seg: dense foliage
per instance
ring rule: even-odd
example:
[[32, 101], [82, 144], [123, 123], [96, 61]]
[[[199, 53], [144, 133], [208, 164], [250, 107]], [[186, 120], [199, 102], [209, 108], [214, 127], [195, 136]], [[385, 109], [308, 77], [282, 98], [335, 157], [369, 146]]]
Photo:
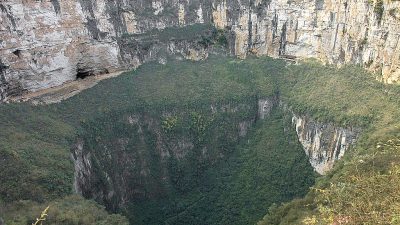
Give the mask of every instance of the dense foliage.
[[270, 204], [287, 201], [305, 194], [314, 181], [313, 172], [297, 140], [293, 130], [286, 130], [285, 127], [289, 126], [288, 118], [284, 118], [281, 111], [275, 111], [268, 120], [264, 122], [260, 121], [254, 129], [248, 134], [248, 138], [244, 139], [239, 146], [235, 147], [234, 153], [221, 162], [210, 167], [202, 174], [196, 178], [189, 179], [197, 184], [189, 191], [179, 192], [181, 191], [170, 192], [161, 202], [158, 198], [154, 200], [145, 199], [133, 201], [128, 212], [135, 224], [194, 224], [198, 225], [205, 224], [251, 224], [261, 219]]
[[[165, 65], [153, 64], [144, 65], [134, 72], [124, 74], [117, 78], [105, 81], [79, 95], [58, 104], [42, 106], [33, 106], [26, 103], [3, 105], [1, 107], [0, 154], [3, 161], [0, 165], [0, 201], [6, 204], [0, 207], [4, 210], [6, 219], [13, 218], [11, 211], [6, 209], [18, 205], [20, 200], [30, 200], [30, 204], [40, 206], [72, 194], [73, 166], [70, 160], [70, 147], [76, 140], [76, 135], [92, 134], [102, 136], [105, 144], [107, 136], [113, 135], [115, 131], [129, 135], [131, 130], [117, 121], [125, 118], [117, 116], [129, 113], [140, 113], [149, 112], [160, 124], [166, 136], [172, 138], [181, 133], [189, 134], [199, 150], [206, 144], [214, 154], [224, 152], [225, 156], [232, 155], [238, 142], [237, 126], [231, 121], [247, 120], [254, 121], [257, 114], [257, 98], [273, 96], [277, 91], [273, 78], [285, 64], [281, 61], [276, 61], [264, 58], [253, 58], [244, 61], [232, 58], [213, 57], [203, 62], [173, 61]], [[211, 175], [198, 176], [199, 172], [215, 163], [197, 164], [194, 157], [191, 161], [170, 163], [169, 167], [174, 183], [173, 191], [168, 192], [167, 198], [182, 199], [182, 205], [173, 209], [181, 212], [185, 201], [189, 204], [193, 203], [193, 197], [201, 196], [195, 191], [202, 179]], [[236, 113], [211, 115], [209, 106], [223, 104], [237, 105], [243, 104], [250, 106]], [[312, 180], [312, 178], [302, 183], [303, 189], [272, 198], [267, 197], [271, 203], [283, 201], [302, 194]], [[152, 207], [135, 208], [133, 221], [137, 220], [141, 215], [148, 216], [143, 210], [152, 211]], [[264, 205], [258, 208], [258, 216], [251, 217], [254, 222], [262, 215]], [[83, 201], [76, 201], [77, 207], [87, 204]], [[151, 149], [152, 136], [149, 132], [148, 143]], [[112, 125], [120, 130], [103, 129]], [[158, 170], [157, 164], [153, 164], [153, 172]], [[32, 214], [28, 213], [24, 218], [28, 219]], [[134, 150], [141, 146], [131, 145]], [[164, 114], [171, 111], [176, 113], [169, 115]], [[114, 165], [103, 163], [105, 167]], [[204, 168], [202, 170], [192, 169], [198, 167]], [[237, 191], [245, 187], [236, 187]], [[234, 214], [238, 218], [244, 215]]]
[[120, 112], [107, 113], [103, 116], [87, 121], [83, 124], [83, 130], [79, 135], [84, 143], [84, 152], [90, 152], [96, 169], [92, 173], [92, 177], [100, 180], [91, 186], [87, 184], [83, 195], [87, 197], [97, 196], [96, 192], [111, 192], [115, 193], [112, 199], [106, 198], [104, 203], [109, 210], [118, 208], [120, 196], [124, 194], [126, 189], [134, 186], [136, 194], [129, 194], [129, 197], [144, 198], [158, 196], [171, 192], [170, 188], [180, 193], [184, 193], [193, 189], [200, 183], [199, 178], [205, 169], [221, 158], [230, 154], [239, 140], [238, 124], [242, 122], [251, 124], [255, 121], [258, 112], [257, 105], [257, 100], [253, 95], [238, 101], [233, 100], [214, 103], [196, 103], [184, 106], [166, 105], [144, 109], [134, 108]]
[[[207, 224], [224, 224], [234, 218], [236, 224], [253, 223], [260, 219], [270, 204], [284, 201], [303, 195], [313, 181], [312, 171], [292, 133], [283, 135], [283, 119], [275, 118], [274, 123], [259, 127], [261, 133], [256, 139], [246, 140], [254, 144], [247, 146], [249, 150], [242, 154], [235, 154], [240, 148], [234, 147], [238, 142], [237, 124], [241, 121], [254, 121], [257, 114], [257, 98], [275, 95], [277, 90], [273, 78], [284, 65], [281, 61], [272, 61], [268, 59], [250, 59], [245, 61], [229, 59], [213, 58], [205, 62], [175, 62], [165, 65], [146, 65], [136, 71], [140, 76], [125, 75], [104, 84], [112, 91], [118, 87], [119, 93], [111, 93], [104, 97], [113, 99], [110, 107], [112, 111], [84, 122], [84, 131], [81, 135], [85, 140], [87, 150], [93, 153], [98, 161], [99, 171], [107, 171], [107, 174], [123, 174], [141, 178], [141, 170], [152, 175], [142, 179], [125, 179], [150, 198], [139, 194], [132, 202], [126, 212], [133, 224]], [[162, 127], [163, 139], [167, 139], [167, 143], [173, 143], [175, 139], [188, 141], [194, 144], [194, 148], [182, 159], [175, 158], [173, 154], [167, 163], [160, 159], [156, 149], [158, 126]], [[142, 150], [124, 153], [125, 157], [130, 154], [138, 154], [141, 162], [153, 162], [149, 167], [142, 163], [129, 167], [131, 171], [124, 171], [116, 165], [123, 163], [113, 152], [120, 152], [120, 148], [114, 140], [127, 140], [127, 147]], [[97, 89], [90, 90], [85, 94], [94, 96], [105, 89], [100, 84]], [[129, 115], [139, 122], [133, 125], [126, 122]], [[99, 180], [106, 181], [98, 186], [107, 187], [108, 180], [100, 174]], [[201, 154], [207, 148], [207, 159], [202, 159]], [[170, 177], [170, 182], [163, 181], [160, 176]], [[224, 112], [215, 108], [232, 108]], [[164, 167], [168, 168], [168, 176], [162, 171]], [[118, 183], [118, 179], [111, 181], [112, 186]], [[262, 134], [271, 139], [262, 140]], [[167, 144], [163, 151], [170, 150]], [[237, 212], [242, 206], [244, 211]], [[293, 177], [302, 177], [299, 181]], [[114, 208], [110, 200], [109, 207]], [[257, 178], [251, 175], [256, 172]]]
[[8, 202], [21, 199], [29, 199], [41, 202], [55, 198], [64, 196], [71, 193], [71, 187], [73, 172], [73, 168], [69, 153], [69, 145], [68, 140], [72, 138], [75, 132], [72, 126], [64, 122], [55, 114], [44, 110], [40, 110], [36, 107], [24, 104], [13, 105], [1, 105], [0, 112], [2, 116], [0, 120], [0, 161], [0, 199]]
[[[92, 221], [105, 221], [109, 224], [123, 223], [124, 219], [118, 216], [109, 216], [93, 202], [72, 197], [73, 166], [69, 158], [69, 148], [78, 135], [96, 134], [104, 139], [117, 131], [124, 135], [132, 134], [137, 127], [128, 127], [121, 122], [124, 116], [131, 114], [150, 115], [159, 126], [165, 137], [172, 139], [181, 135], [189, 135], [192, 141], [198, 145], [198, 149], [206, 145], [216, 153], [221, 149], [227, 150], [219, 160], [205, 164], [193, 161], [177, 161], [172, 158], [167, 170], [171, 173], [172, 186], [164, 189], [163, 197], [151, 198], [139, 198], [124, 211], [132, 224], [251, 224], [260, 219], [269, 207], [269, 212], [259, 224], [399, 224], [397, 195], [399, 195], [399, 165], [400, 87], [380, 84], [373, 75], [356, 66], [345, 66], [340, 69], [310, 61], [288, 66], [284, 62], [263, 58], [252, 58], [245, 60], [212, 57], [202, 62], [173, 61], [165, 65], [151, 64], [144, 65], [134, 72], [106, 81], [62, 103], [48, 106], [33, 106], [26, 104], [0, 105], [0, 160], [0, 212], [9, 221], [25, 225], [49, 203], [62, 212], [69, 211], [66, 224], [79, 224], [102, 223]], [[317, 183], [305, 197], [301, 198], [313, 181], [313, 175], [297, 142], [285, 116], [278, 110], [264, 123], [258, 122], [246, 138], [227, 141], [225, 134], [233, 134], [233, 127], [228, 126], [231, 119], [236, 122], [242, 119], [254, 120], [254, 108], [234, 114], [212, 114], [208, 106], [222, 104], [255, 104], [256, 99], [279, 94], [283, 101], [299, 114], [307, 114], [321, 122], [331, 122], [344, 127], [362, 127], [363, 133], [356, 144], [327, 176], [318, 178]], [[146, 149], [151, 149], [153, 135], [150, 131]], [[100, 149], [98, 144], [94, 141], [91, 150]], [[282, 205], [279, 204], [297, 197], [300, 198]], [[77, 222], [72, 218], [81, 218], [87, 222]], [[87, 141], [96, 139], [87, 136]], [[100, 215], [92, 219], [91, 214]], [[154, 187], [151, 181], [147, 187]], [[158, 170], [156, 163], [153, 172]], [[113, 166], [106, 163], [102, 166]]]
[[51, 225], [91, 225], [95, 224], [100, 225], [128, 225], [127, 219], [122, 216], [114, 214], [112, 215], [108, 214], [106, 210], [91, 200], [86, 200], [79, 196], [72, 195], [68, 197], [49, 202], [48, 205], [44, 204], [40, 204], [30, 201], [21, 201], [11, 204], [2, 204], [0, 210], [0, 215], [6, 215], [5, 220], [9, 225], [32, 224], [35, 220], [46, 207], [49, 206], [49, 212], [45, 222], [42, 224]]
[[280, 80], [282, 98], [297, 110], [308, 113], [314, 117], [323, 121], [330, 121], [343, 126], [358, 126], [363, 128], [363, 134], [358, 141], [356, 146], [345, 156], [327, 176], [321, 178], [306, 198], [289, 203], [279, 207], [271, 208], [269, 213], [260, 224], [347, 224], [398, 224], [398, 214], [399, 206], [396, 199], [399, 194], [399, 189], [397, 184], [400, 180], [397, 166], [399, 162], [399, 141], [400, 113], [399, 109], [400, 90], [398, 86], [385, 85], [375, 80], [373, 75], [356, 66], [346, 66], [339, 69], [328, 66], [323, 66], [314, 62], [305, 62], [297, 66], [290, 66]]

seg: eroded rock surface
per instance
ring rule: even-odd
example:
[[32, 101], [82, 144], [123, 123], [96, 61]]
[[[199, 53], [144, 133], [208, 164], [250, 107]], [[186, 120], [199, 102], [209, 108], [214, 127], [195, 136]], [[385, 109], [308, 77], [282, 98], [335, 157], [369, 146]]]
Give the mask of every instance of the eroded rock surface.
[[178, 20], [178, 8], [187, 8], [190, 4], [179, 6], [178, 1], [125, 1], [83, 0], [61, 1], [57, 0], [47, 1], [32, 1], [13, 0], [0, 3], [0, 91], [2, 100], [6, 100], [8, 96], [19, 95], [25, 91], [35, 91], [56, 86], [75, 79], [93, 75], [108, 73], [129, 68], [135, 68], [144, 62], [166, 57], [171, 54], [180, 53], [182, 57], [197, 60], [205, 58], [207, 54], [205, 45], [198, 44], [197, 37], [178, 40], [166, 37], [160, 37], [152, 31], [177, 26], [191, 25], [195, 23], [208, 23], [200, 5], [195, 6], [199, 10], [192, 15], [186, 9]]
[[344, 156], [345, 152], [355, 143], [360, 132], [360, 130], [355, 128], [342, 128], [329, 123], [324, 123], [318, 122], [306, 116], [300, 116], [293, 114], [292, 122], [295, 127], [298, 138], [304, 149], [308, 157], [311, 164], [319, 174], [325, 174], [330, 170], [331, 170], [335, 162]]

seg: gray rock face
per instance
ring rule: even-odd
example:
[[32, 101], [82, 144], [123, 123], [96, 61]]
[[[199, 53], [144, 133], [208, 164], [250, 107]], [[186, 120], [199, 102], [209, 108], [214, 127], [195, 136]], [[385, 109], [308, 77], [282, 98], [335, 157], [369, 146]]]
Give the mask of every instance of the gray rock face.
[[360, 0], [339, 1], [333, 0], [288, 0], [273, 0], [267, 1], [256, 0], [252, 1], [221, 1], [214, 3], [213, 16], [215, 25], [220, 28], [228, 27], [234, 35], [234, 53], [243, 58], [250, 52], [254, 54], [287, 57], [298, 57], [303, 58], [314, 57], [328, 63], [341, 65], [347, 63], [356, 63], [361, 64], [374, 71], [382, 71], [382, 81], [389, 83], [397, 82], [399, 78], [399, 49], [400, 19], [399, 2], [392, 1], [388, 2]]
[[324, 174], [330, 170], [331, 170], [335, 162], [341, 158], [349, 148], [351, 146], [355, 143], [360, 132], [360, 130], [353, 128], [344, 128], [338, 127], [332, 124], [328, 124], [317, 122], [306, 116], [300, 116], [293, 114], [292, 122], [295, 127], [298, 138], [309, 158], [310, 163], [319, 174]]
[[[134, 68], [146, 61], [164, 58], [170, 54], [179, 53], [185, 58], [198, 60], [207, 57], [204, 45], [199, 45], [195, 38], [175, 40], [165, 38], [165, 40], [149, 31], [176, 26], [182, 26], [209, 22], [203, 14], [201, 6], [198, 2], [182, 5], [177, 1], [127, 1], [83, 0], [61, 1], [57, 0], [47, 1], [31, 1], [14, 0], [0, 3], [0, 86], [1, 100], [6, 100], [7, 96], [18, 95], [25, 91], [35, 91], [59, 85], [65, 82], [86, 76], [112, 72], [129, 68]], [[193, 14], [185, 11], [189, 7], [197, 9]]]
[[171, 0], [108, 0], [34, 1], [12, 0], [0, 3], [0, 93], [2, 101], [11, 95], [18, 95], [25, 91], [34, 91], [59, 85], [65, 82], [81, 77], [135, 67], [149, 60], [157, 60], [163, 62], [168, 55], [177, 53], [186, 58], [197, 60], [207, 57], [208, 48], [195, 40], [187, 37], [188, 31], [176, 32], [174, 38], [165, 38], [154, 34], [154, 30], [167, 30], [172, 27], [189, 27], [194, 24], [212, 24], [216, 27], [228, 31], [230, 52], [240, 57], [252, 54], [292, 58], [299, 57], [314, 57], [332, 64], [359, 63], [374, 71], [382, 71], [382, 81], [389, 83], [398, 82], [400, 74], [399, 52], [400, 22], [399, 2], [395, 1], [388, 2], [363, 0], [349, 0], [344, 2], [335, 0], [255, 0], [248, 1], [236, 0], [189, 0], [185, 1]]
[[273, 109], [279, 104], [279, 100], [277, 96], [273, 96], [275, 97], [271, 97], [263, 99], [258, 100], [258, 118], [263, 119], [267, 118], [270, 114]]

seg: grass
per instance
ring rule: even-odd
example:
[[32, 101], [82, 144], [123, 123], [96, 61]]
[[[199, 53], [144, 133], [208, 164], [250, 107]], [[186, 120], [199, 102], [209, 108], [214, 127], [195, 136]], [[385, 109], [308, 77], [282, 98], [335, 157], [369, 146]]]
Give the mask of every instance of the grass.
[[71, 193], [71, 185], [73, 173], [73, 169], [68, 150], [69, 146], [68, 139], [73, 137], [74, 131], [73, 127], [59, 120], [56, 116], [44, 111], [36, 111], [36, 107], [25, 105], [3, 105], [0, 110], [2, 115], [0, 125], [2, 128], [0, 132], [0, 153], [1, 157], [4, 161], [0, 165], [0, 195], [3, 200], [10, 201], [18, 199], [33, 199], [37, 201], [44, 201], [55, 197], [59, 197]]

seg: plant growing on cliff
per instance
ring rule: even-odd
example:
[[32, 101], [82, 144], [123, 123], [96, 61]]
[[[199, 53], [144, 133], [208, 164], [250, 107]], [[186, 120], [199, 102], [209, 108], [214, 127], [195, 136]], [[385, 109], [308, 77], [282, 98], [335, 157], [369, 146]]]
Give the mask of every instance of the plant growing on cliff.
[[173, 131], [176, 127], [178, 123], [178, 117], [176, 116], [170, 116], [166, 117], [166, 118], [162, 120], [162, 127], [164, 130], [164, 131], [168, 133], [169, 132]]
[[374, 7], [374, 12], [376, 16], [378, 23], [378, 24], [382, 24], [381, 23], [383, 17], [384, 9], [384, 5], [383, 0], [376, 0]]
[[206, 116], [198, 112], [191, 112], [190, 115], [191, 120], [190, 121], [190, 128], [194, 133], [200, 143], [202, 141], [206, 133], [205, 133], [207, 128], [212, 121], [212, 119], [210, 120], [206, 118]]
[[364, 48], [368, 43], [368, 38], [366, 37], [360, 42], [359, 47], [360, 49], [364, 49]]
[[213, 38], [215, 39], [217, 44], [224, 47], [228, 47], [228, 46], [227, 31], [222, 29], [215, 29], [213, 34]]
[[[353, 164], [357, 164], [355, 170], [350, 172], [352, 174], [344, 175], [324, 189], [317, 189], [316, 199], [321, 214], [318, 220], [328, 223], [337, 223], [344, 222], [352, 224], [362, 224], [366, 222], [369, 224], [398, 224], [400, 218], [399, 216], [400, 204], [395, 197], [400, 195], [400, 168], [398, 165], [400, 161], [400, 157], [392, 157], [400, 151], [400, 139], [391, 139], [384, 143], [378, 143], [376, 148], [380, 150], [374, 154], [376, 158], [366, 157], [361, 160], [351, 160]], [[387, 168], [379, 168], [381, 163], [388, 163]]]
[[41, 213], [40, 217], [38, 218], [36, 218], [36, 222], [35, 222], [31, 225], [40, 225], [38, 224], [42, 225], [43, 223], [43, 221], [45, 221], [48, 215], [49, 214], [47, 214], [50, 207], [51, 206], [47, 206]]
[[393, 17], [394, 19], [399, 20], [400, 20], [399, 13], [399, 9], [397, 8], [393, 8], [389, 10], [389, 15]]

